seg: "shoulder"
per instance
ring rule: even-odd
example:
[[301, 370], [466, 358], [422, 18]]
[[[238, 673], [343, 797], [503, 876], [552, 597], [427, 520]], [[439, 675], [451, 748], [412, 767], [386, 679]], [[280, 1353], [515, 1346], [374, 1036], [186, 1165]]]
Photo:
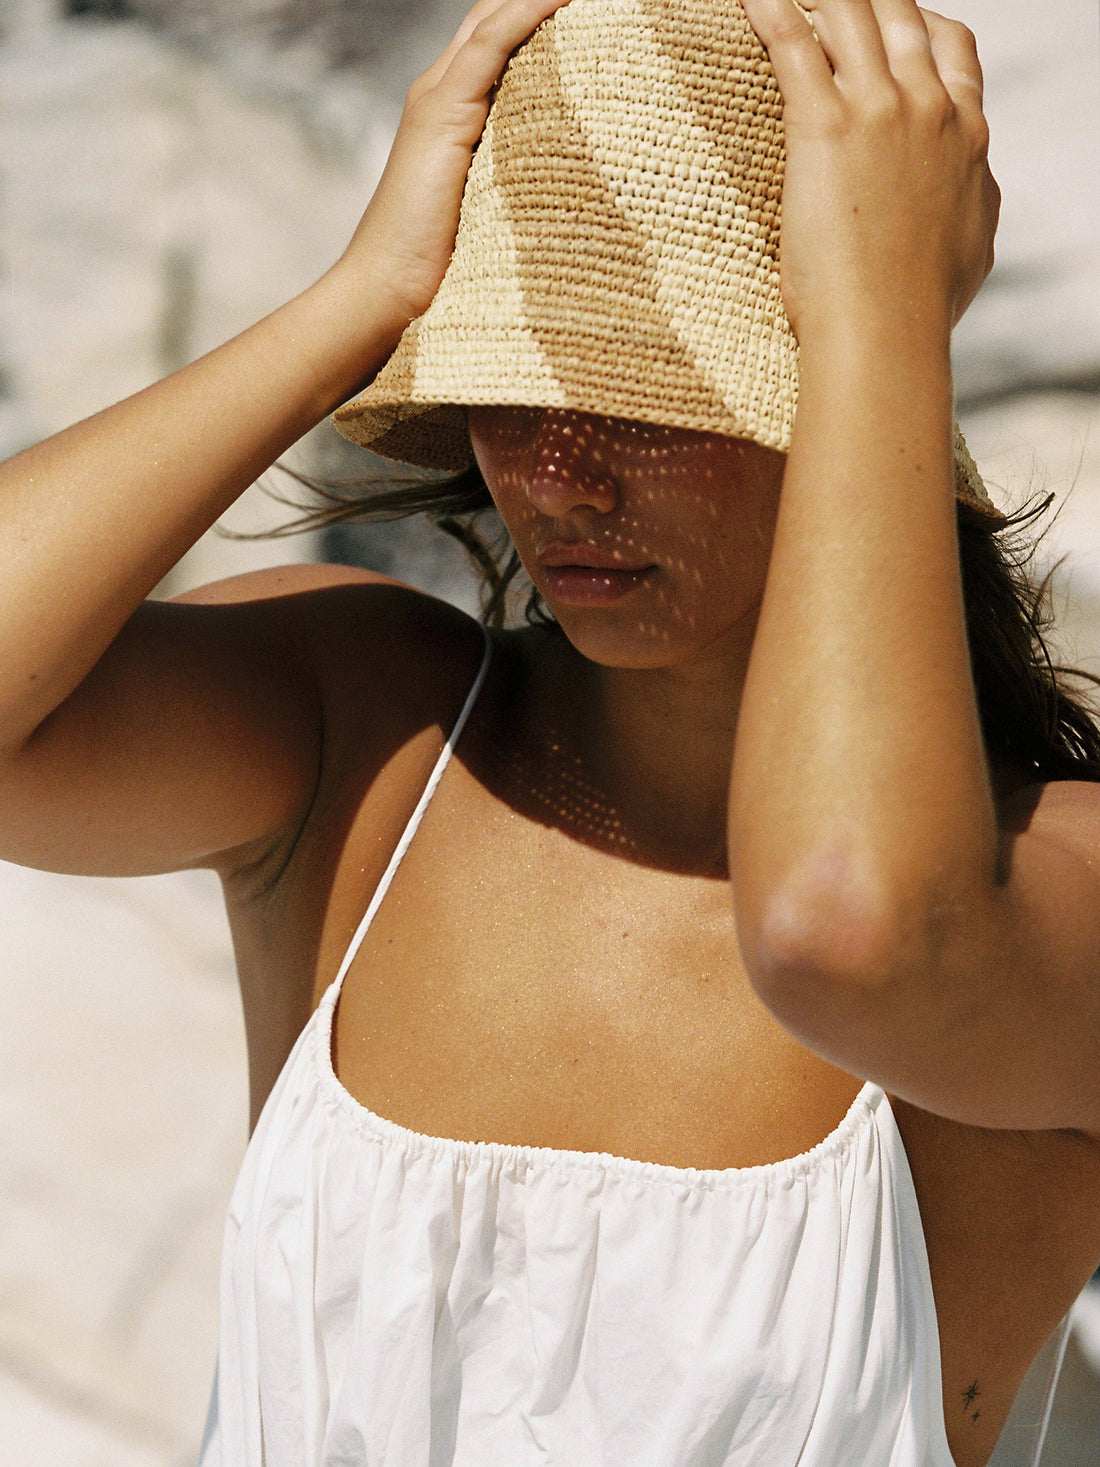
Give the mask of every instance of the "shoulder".
[[192, 589], [173, 598], [177, 603], [186, 604], [221, 605], [245, 602], [264, 602], [275, 598], [351, 585], [392, 584], [389, 579], [370, 571], [341, 565], [306, 562], [261, 569], [221, 580]]
[[324, 702], [346, 693], [384, 692], [400, 697], [465, 675], [465, 665], [473, 660], [475, 669], [484, 646], [484, 635], [473, 618], [447, 603], [378, 573], [341, 565], [305, 563], [260, 570], [200, 587], [175, 598], [177, 603], [238, 609], [261, 632], [286, 645], [293, 641], [294, 653], [309, 664]]
[[1008, 839], [1022, 838], [1053, 842], [1090, 860], [1100, 856], [1100, 781], [1065, 780], [1045, 783], [1020, 783], [1001, 795], [998, 801], [998, 813], [1001, 830]]
[[393, 785], [407, 762], [393, 756], [432, 729], [451, 728], [476, 677], [485, 649], [485, 632], [472, 617], [447, 603], [379, 574], [338, 565], [302, 564], [265, 570], [208, 585], [176, 598], [210, 621], [204, 636], [236, 647], [245, 660], [279, 665], [309, 703], [318, 733], [318, 754], [308, 806], [273, 846], [265, 846], [258, 861], [249, 856], [234, 874], [240, 899], [271, 892], [306, 833], [329, 829], [335, 809], [339, 818], [371, 788]]

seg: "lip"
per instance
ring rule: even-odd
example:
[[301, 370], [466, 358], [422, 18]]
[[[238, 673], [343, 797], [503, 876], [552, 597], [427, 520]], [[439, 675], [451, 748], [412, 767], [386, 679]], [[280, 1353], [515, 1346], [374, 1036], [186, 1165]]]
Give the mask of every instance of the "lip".
[[580, 607], [604, 606], [618, 602], [647, 581], [658, 568], [653, 566], [632, 570], [605, 567], [592, 567], [575, 565], [543, 566], [543, 578], [548, 599], [561, 605]]
[[546, 546], [536, 557], [542, 569], [548, 599], [563, 605], [587, 607], [610, 605], [621, 600], [647, 581], [658, 568], [652, 564], [630, 565], [608, 550], [592, 544], [557, 541]]
[[553, 542], [536, 555], [541, 566], [552, 568], [566, 567], [639, 574], [653, 568], [651, 564], [625, 565], [621, 557], [595, 546], [581, 543]]

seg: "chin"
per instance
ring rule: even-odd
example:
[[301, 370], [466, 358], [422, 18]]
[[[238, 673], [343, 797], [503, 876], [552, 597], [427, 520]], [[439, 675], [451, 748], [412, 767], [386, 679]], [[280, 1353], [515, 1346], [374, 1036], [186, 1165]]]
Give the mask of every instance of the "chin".
[[713, 650], [722, 639], [720, 634], [707, 635], [677, 622], [669, 626], [661, 620], [644, 617], [587, 613], [579, 614], [572, 608], [550, 607], [562, 631], [576, 651], [588, 661], [609, 668], [643, 670], [654, 670], [676, 666]]

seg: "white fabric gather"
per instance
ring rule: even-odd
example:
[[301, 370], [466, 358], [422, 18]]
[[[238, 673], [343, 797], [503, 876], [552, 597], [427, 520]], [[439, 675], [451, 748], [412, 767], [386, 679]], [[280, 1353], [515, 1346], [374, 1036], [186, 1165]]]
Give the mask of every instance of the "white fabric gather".
[[884, 1092], [867, 1084], [836, 1131], [811, 1152], [773, 1165], [720, 1171], [688, 1170], [601, 1155], [426, 1137], [384, 1120], [355, 1102], [331, 1069], [331, 1030], [338, 989], [334, 983], [303, 1033], [262, 1115], [231, 1203], [226, 1237], [217, 1408], [202, 1467], [321, 1467], [519, 1467], [548, 1463], [643, 1467], [838, 1467], [951, 1467], [942, 1414], [938, 1336], [920, 1219], [901, 1140]]

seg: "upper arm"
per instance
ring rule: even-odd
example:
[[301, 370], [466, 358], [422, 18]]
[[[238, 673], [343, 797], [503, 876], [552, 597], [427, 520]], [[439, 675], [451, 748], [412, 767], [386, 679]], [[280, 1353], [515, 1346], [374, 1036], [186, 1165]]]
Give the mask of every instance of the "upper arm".
[[309, 630], [334, 584], [373, 577], [333, 568], [302, 566], [221, 583], [168, 603], [148, 602], [137, 611], [93, 670], [0, 772], [0, 856], [26, 864], [79, 873], [126, 875], [232, 862], [231, 853], [251, 853], [276, 844], [303, 820], [315, 788], [322, 748], [323, 714]]
[[766, 999], [783, 1022], [812, 1048], [924, 1110], [972, 1125], [1027, 1130], [1074, 1129], [1100, 1136], [1100, 783], [1060, 782], [1020, 791], [1003, 804], [1000, 814], [1002, 857], [998, 882], [976, 888], [939, 916], [935, 960], [860, 980], [834, 981], [819, 973], [791, 974]]
[[973, 1029], [977, 1055], [997, 1056], [995, 1105], [1009, 1125], [1018, 1106], [1035, 1125], [1073, 1127], [1100, 1135], [1100, 784], [1069, 781], [1024, 789], [1001, 807], [1002, 880], [987, 902], [969, 943], [981, 987], [975, 990]]

